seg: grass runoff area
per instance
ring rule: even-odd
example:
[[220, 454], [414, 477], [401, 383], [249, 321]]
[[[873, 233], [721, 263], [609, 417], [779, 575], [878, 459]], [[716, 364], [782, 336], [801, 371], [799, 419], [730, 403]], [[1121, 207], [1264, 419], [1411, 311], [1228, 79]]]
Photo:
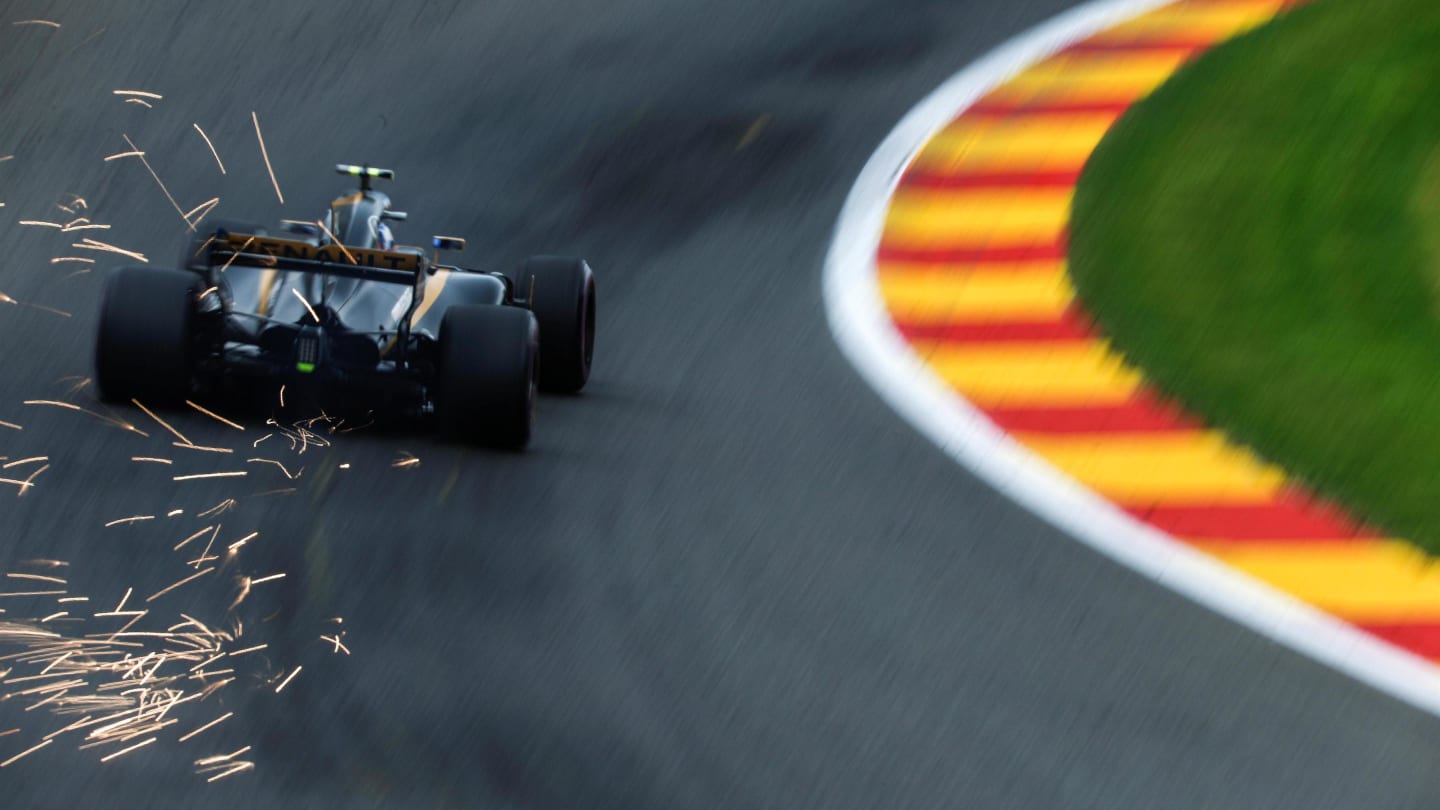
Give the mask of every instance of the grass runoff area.
[[1440, 46], [1440, 5], [1433, 0], [1318, 0], [1265, 27], [1207, 52], [1129, 112], [1104, 140], [1079, 181], [1074, 208], [1070, 267], [1082, 299], [1117, 347], [1166, 393], [1358, 517], [1440, 554]]

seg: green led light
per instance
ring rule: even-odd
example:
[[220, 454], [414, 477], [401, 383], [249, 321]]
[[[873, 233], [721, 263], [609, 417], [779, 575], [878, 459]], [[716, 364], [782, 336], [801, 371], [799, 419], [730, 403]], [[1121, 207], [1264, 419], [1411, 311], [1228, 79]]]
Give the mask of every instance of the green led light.
[[307, 362], [296, 362], [296, 369], [303, 373], [312, 373], [315, 369], [315, 364]]

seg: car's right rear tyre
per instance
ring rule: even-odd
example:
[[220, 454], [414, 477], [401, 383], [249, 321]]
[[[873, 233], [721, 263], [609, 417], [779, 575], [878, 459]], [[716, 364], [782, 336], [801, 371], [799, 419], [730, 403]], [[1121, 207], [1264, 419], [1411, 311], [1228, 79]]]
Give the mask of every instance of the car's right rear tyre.
[[514, 289], [538, 320], [541, 335], [540, 386], [548, 392], [577, 393], [586, 385], [590, 373], [594, 348], [595, 318], [595, 275], [588, 263], [581, 259], [555, 256], [536, 256], [528, 259], [514, 278]]
[[132, 398], [155, 404], [177, 404], [189, 394], [194, 370], [195, 344], [195, 307], [201, 279], [193, 273], [178, 270], [136, 266], [118, 269], [108, 278], [104, 292], [96, 348], [96, 381], [103, 399], [125, 402]]
[[447, 310], [440, 324], [434, 405], [441, 433], [449, 439], [492, 447], [517, 450], [525, 447], [531, 437], [539, 347], [539, 325], [528, 310], [512, 307], [456, 305]]

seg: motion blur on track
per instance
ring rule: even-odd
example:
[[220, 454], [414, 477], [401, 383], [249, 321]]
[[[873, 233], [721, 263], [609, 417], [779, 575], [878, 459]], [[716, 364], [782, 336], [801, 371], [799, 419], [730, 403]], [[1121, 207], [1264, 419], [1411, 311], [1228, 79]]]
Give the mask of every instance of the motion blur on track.
[[[1402, 806], [1433, 794], [1429, 725], [1116, 570], [995, 497], [892, 417], [831, 345], [819, 300], [819, 266], [844, 195], [869, 153], [911, 104], [968, 61], [1066, 4], [852, 0], [568, 3], [203, 3], [156, 0], [140, 3], [4, 3], [0, 31], [0, 229], [0, 343], [7, 351], [0, 419], [1, 463], [44, 457], [4, 471], [0, 494], [0, 572], [27, 573], [26, 560], [68, 561], [53, 589], [10, 578], [4, 591], [64, 590], [101, 607], [169, 614], [203, 600], [236, 610], [263, 659], [237, 658], [223, 699], [153, 732], [156, 742], [112, 759], [69, 732], [0, 770], [13, 806], [282, 807], [424, 806], [429, 807], [1159, 807], [1193, 795], [1217, 806]], [[87, 379], [104, 267], [170, 259], [190, 216], [309, 219], [332, 179], [313, 168], [360, 155], [428, 190], [429, 232], [462, 236], [504, 270], [537, 249], [587, 257], [606, 272], [604, 352], [583, 395], [539, 400], [532, 451], [520, 458], [347, 423], [276, 424], [183, 406], [154, 418], [129, 405], [102, 410]], [[54, 715], [0, 702], [1, 762], [42, 743]], [[3, 597], [4, 619], [82, 609], [35, 597]], [[254, 768], [219, 779], [197, 761], [244, 749]], [[228, 711], [234, 716], [193, 738], [177, 738]], [[212, 563], [215, 572], [146, 600]]]

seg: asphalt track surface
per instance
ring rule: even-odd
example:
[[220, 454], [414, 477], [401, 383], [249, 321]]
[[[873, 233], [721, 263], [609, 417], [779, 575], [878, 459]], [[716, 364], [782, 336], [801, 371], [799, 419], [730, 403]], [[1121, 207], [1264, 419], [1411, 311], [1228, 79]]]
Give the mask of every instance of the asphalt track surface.
[[[304, 659], [307, 668], [282, 695], [259, 686], [231, 694], [214, 749], [251, 744], [258, 769], [208, 786], [190, 772], [200, 750], [167, 740], [103, 765], [66, 742], [0, 771], [6, 806], [226, 807], [839, 808], [1424, 807], [1437, 792], [1437, 724], [1192, 606], [1095, 555], [993, 495], [892, 415], [833, 347], [820, 302], [820, 265], [844, 194], [870, 152], [907, 108], [973, 57], [1064, 7], [1052, 2], [615, 2], [586, 6], [548, 1], [472, 3], [4, 3], [0, 10], [0, 153], [17, 155], [0, 166], [0, 289], [15, 300], [73, 311], [69, 320], [25, 305], [0, 308], [0, 345], [6, 347], [0, 418], [23, 424], [2, 452], [49, 454], [51, 467], [24, 498], [0, 497], [0, 568], [34, 557], [70, 559], [75, 585], [96, 594], [167, 585], [175, 531], [156, 524], [101, 528], [116, 517], [239, 500], [228, 525], [262, 531], [249, 565], [291, 574], [266, 602], [256, 595], [251, 636]], [[401, 238], [453, 232], [472, 239], [470, 260], [501, 268], [537, 251], [585, 254], [600, 273], [602, 315], [595, 377], [583, 396], [543, 401], [534, 446], [523, 456], [454, 449], [422, 434], [354, 432], [309, 455], [295, 494], [255, 497], [284, 479], [175, 481], [129, 459], [161, 451], [205, 470], [136, 412], [149, 440], [70, 411], [20, 401], [65, 396], [69, 375], [87, 375], [102, 270], [65, 279], [47, 259], [65, 252], [53, 232], [14, 225], [79, 192], [111, 241], [163, 261], [174, 254], [182, 223], [135, 160], [101, 161], [124, 148], [128, 133], [185, 207], [219, 194], [224, 217], [313, 217], [338, 186], [329, 164], [361, 160], [398, 169], [397, 204], [413, 212]], [[170, 418], [195, 443], [235, 444], [233, 431], [195, 413]], [[353, 656], [317, 655], [317, 621], [342, 614]], [[287, 206], [278, 205], [257, 149], [250, 111], [257, 111]], [[152, 110], [110, 95], [117, 87], [162, 93]], [[204, 126], [230, 171], [222, 178], [190, 123]], [[60, 20], [60, 30], [8, 24], [27, 17]], [[420, 465], [389, 466], [404, 451]]]

